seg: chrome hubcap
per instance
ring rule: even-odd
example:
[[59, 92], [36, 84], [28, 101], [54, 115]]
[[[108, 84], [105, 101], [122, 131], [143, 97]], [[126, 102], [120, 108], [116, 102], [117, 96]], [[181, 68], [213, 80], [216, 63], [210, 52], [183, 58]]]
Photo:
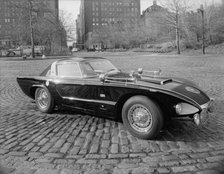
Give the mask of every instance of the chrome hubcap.
[[139, 104], [134, 104], [128, 111], [128, 120], [132, 128], [139, 132], [148, 132], [150, 129], [152, 125], [152, 116], [149, 110], [144, 106]]
[[44, 109], [48, 106], [48, 102], [49, 98], [47, 93], [44, 89], [40, 89], [42, 90], [39, 90], [37, 97], [37, 101], [39, 106], [43, 109]]

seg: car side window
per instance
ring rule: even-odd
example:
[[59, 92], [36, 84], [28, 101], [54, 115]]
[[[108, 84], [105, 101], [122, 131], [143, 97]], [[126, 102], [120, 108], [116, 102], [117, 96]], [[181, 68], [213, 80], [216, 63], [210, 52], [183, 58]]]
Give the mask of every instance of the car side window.
[[64, 77], [80, 77], [81, 79], [82, 75], [79, 65], [77, 64], [79, 63], [64, 63], [60, 64], [57, 64], [57, 71], [56, 69], [57, 73], [56, 72], [57, 76]]
[[82, 64], [83, 71], [86, 77], [95, 76], [97, 75], [93, 69], [90, 65], [90, 64], [86, 62]]
[[51, 74], [51, 65], [47, 67], [40, 75], [41, 76], [50, 76]]

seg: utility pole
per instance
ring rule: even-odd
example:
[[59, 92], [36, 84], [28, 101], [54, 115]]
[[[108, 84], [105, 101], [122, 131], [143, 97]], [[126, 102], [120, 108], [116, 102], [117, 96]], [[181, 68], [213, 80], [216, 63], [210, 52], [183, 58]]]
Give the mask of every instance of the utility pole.
[[31, 58], [35, 58], [34, 47], [34, 34], [33, 25], [33, 21], [32, 10], [33, 12], [32, 0], [28, 0], [29, 4], [29, 20], [30, 30], [31, 44], [32, 51], [31, 54]]
[[179, 23], [179, 11], [176, 7], [175, 21], [176, 19], [176, 40], [177, 50], [177, 54], [180, 54], [180, 38]]
[[204, 9], [202, 4], [198, 10], [199, 14], [200, 12], [202, 16], [202, 53], [205, 54], [205, 27], [204, 24], [205, 26], [204, 22], [205, 24], [204, 19]]

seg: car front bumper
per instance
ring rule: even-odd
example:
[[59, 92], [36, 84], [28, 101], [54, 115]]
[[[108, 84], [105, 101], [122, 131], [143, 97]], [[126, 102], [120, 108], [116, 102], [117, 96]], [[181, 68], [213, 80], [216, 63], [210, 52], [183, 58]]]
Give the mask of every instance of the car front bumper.
[[194, 114], [193, 119], [194, 123], [199, 126], [199, 125], [203, 125], [206, 124], [211, 115], [214, 111], [214, 99], [210, 99], [210, 101], [202, 105], [201, 104], [201, 109], [202, 109], [200, 113], [198, 113]]

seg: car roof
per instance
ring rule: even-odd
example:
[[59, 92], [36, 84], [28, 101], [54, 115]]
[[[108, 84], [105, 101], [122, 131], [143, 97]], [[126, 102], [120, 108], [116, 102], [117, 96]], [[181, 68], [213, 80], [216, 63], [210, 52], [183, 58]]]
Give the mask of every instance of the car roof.
[[56, 63], [70, 62], [81, 62], [91, 60], [95, 60], [99, 59], [103, 60], [106, 58], [98, 57], [71, 57], [73, 58], [69, 58], [61, 59], [55, 62], [58, 62]]

